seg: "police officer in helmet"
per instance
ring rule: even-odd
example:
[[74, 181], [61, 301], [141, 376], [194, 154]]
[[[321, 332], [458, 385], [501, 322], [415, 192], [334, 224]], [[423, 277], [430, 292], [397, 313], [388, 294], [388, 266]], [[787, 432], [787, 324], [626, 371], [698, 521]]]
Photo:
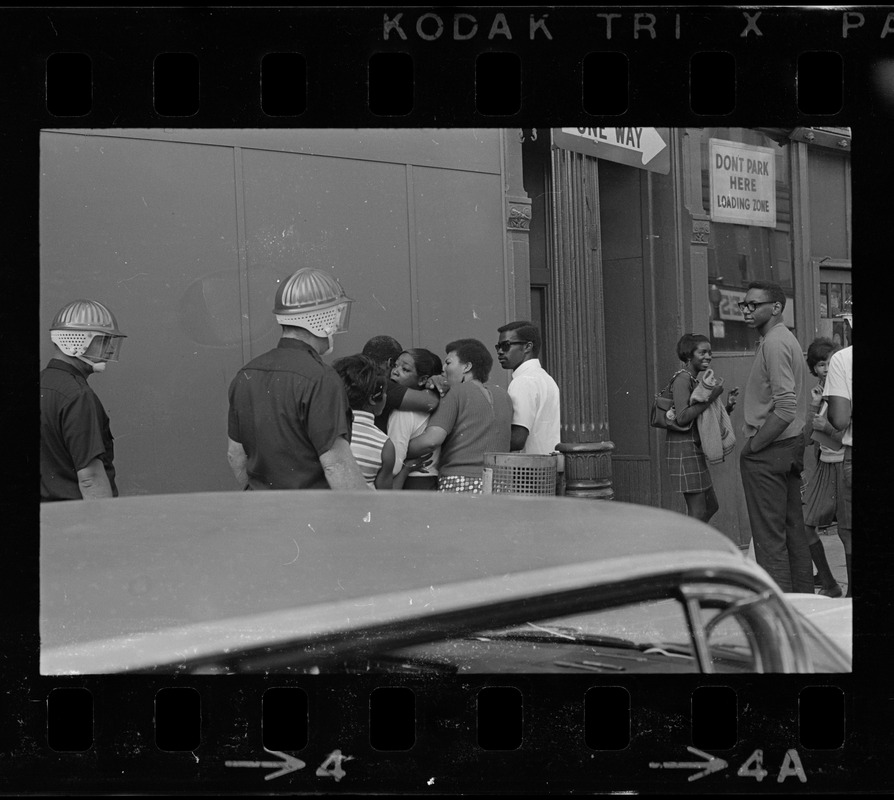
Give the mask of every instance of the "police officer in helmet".
[[108, 362], [117, 360], [124, 334], [119, 330], [115, 317], [106, 306], [96, 300], [80, 299], [66, 304], [56, 315], [50, 328], [55, 354], [40, 375], [41, 398], [40, 492], [42, 501], [112, 498], [118, 495], [115, 479], [113, 439], [106, 411], [87, 381], [92, 374], [104, 371]]
[[320, 358], [333, 350], [333, 335], [348, 330], [351, 300], [333, 277], [320, 269], [302, 268], [280, 284], [276, 293], [274, 313], [283, 333], [276, 347], [249, 362], [240, 370], [229, 386], [228, 459], [238, 485], [244, 489], [369, 489], [352, 454], [349, 445], [352, 417], [344, 385], [337, 372]]

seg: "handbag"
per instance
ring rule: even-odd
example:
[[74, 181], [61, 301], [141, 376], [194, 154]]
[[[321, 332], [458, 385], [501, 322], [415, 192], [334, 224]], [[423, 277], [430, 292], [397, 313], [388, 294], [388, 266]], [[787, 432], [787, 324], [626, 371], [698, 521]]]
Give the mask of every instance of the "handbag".
[[[834, 452], [839, 451], [843, 449], [843, 445], [841, 441], [837, 441], [825, 432], [818, 430], [812, 430], [810, 436], [811, 440], [821, 445]], [[826, 416], [827, 412], [827, 401], [823, 400], [820, 408], [817, 413], [818, 416]]]
[[676, 377], [682, 372], [687, 370], [681, 369], [674, 374], [666, 386], [654, 396], [650, 411], [650, 426], [655, 428], [681, 432], [686, 432], [690, 430], [692, 426], [692, 421], [685, 426], [680, 426], [667, 418], [667, 412], [674, 409], [673, 398], [665, 395], [670, 389]]

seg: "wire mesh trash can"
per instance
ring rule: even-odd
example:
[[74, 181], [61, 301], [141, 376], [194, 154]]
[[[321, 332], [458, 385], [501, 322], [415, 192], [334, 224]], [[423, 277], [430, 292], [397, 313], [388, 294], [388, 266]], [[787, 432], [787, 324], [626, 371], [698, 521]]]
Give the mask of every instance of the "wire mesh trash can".
[[550, 455], [502, 453], [484, 453], [482, 492], [486, 494], [501, 494], [556, 495], [558, 455], [554, 453]]

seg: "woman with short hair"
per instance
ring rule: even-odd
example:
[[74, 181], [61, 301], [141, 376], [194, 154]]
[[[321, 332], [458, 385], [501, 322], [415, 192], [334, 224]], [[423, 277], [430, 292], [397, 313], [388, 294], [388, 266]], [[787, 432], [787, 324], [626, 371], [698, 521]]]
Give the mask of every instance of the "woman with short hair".
[[460, 339], [447, 344], [444, 371], [450, 389], [441, 401], [422, 434], [410, 440], [407, 452], [410, 457], [417, 457], [441, 447], [439, 469], [438, 491], [481, 494], [484, 457], [485, 452], [510, 452], [512, 405], [507, 390], [487, 383], [493, 361], [487, 347], [477, 339]]

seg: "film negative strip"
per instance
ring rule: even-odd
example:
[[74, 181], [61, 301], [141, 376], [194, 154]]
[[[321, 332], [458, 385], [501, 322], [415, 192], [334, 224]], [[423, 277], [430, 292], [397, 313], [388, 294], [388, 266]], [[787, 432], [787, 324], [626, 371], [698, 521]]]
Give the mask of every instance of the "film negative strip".
[[[679, 334], [698, 328], [714, 349], [714, 369], [745, 388], [758, 343], [748, 324], [749, 281], [770, 279], [784, 287], [783, 320], [806, 347], [815, 336], [852, 346], [852, 265], [857, 261], [866, 328], [883, 353], [894, 134], [894, 7], [363, 7], [330, 8], [16, 8], [3, 10], [6, 273], [6, 338], [47, 366], [51, 317], [67, 299], [107, 296], [127, 340], [99, 393], [111, 419], [120, 496], [115, 501], [51, 503], [37, 499], [33, 431], [21, 422], [5, 473], [7, 568], [0, 702], [0, 785], [5, 793], [650, 793], [877, 792], [891, 789], [891, 703], [886, 658], [890, 619], [887, 458], [881, 441], [858, 455], [854, 591], [842, 524], [818, 530], [833, 576], [852, 598], [826, 604], [781, 595], [746, 551], [755, 525], [736, 458], [711, 468], [719, 501], [714, 539], [693, 521], [665, 470], [665, 436], [647, 427], [648, 403], [676, 365]], [[291, 493], [239, 493], [225, 460], [228, 384], [242, 365], [277, 343], [269, 305], [281, 277], [304, 265], [333, 273], [358, 303], [334, 356], [349, 355], [378, 333], [438, 351], [463, 336], [485, 339], [513, 319], [532, 319], [544, 330], [544, 364], [563, 388], [562, 446], [549, 474], [565, 498], [452, 498], [408, 492], [290, 506]], [[10, 369], [3, 394], [7, 420], [23, 420], [35, 401], [32, 378]], [[857, 377], [882, 428], [887, 383], [879, 356]]]

